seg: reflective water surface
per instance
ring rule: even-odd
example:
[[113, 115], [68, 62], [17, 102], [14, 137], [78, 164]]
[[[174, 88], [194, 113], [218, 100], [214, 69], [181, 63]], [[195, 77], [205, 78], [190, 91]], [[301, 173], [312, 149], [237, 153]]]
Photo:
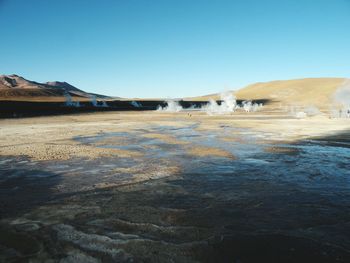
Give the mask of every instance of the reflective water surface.
[[[125, 133], [102, 133], [96, 136], [74, 138], [79, 142], [103, 148], [112, 148], [137, 151], [141, 153], [140, 157], [129, 158], [77, 159], [66, 161], [50, 161], [40, 162], [10, 157], [0, 159], [0, 195], [1, 199], [0, 250], [0, 262], [227, 262], [350, 262], [350, 148], [318, 141], [302, 141], [295, 143], [276, 141], [273, 134], [263, 133], [222, 126], [220, 130], [200, 131], [195, 124], [187, 127], [153, 126]], [[206, 149], [217, 148], [230, 154], [225, 156], [201, 153], [197, 155], [189, 151], [196, 146]]]

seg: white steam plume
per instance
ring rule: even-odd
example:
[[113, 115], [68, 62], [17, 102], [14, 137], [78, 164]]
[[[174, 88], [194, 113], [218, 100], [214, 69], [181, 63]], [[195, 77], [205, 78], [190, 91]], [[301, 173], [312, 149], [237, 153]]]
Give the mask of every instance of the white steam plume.
[[[224, 92], [220, 94], [221, 102], [219, 105], [214, 99], [210, 99], [208, 103], [203, 106], [198, 108], [194, 106], [186, 109], [189, 110], [193, 110], [197, 109], [197, 110], [206, 112], [207, 114], [212, 115], [229, 114], [241, 109], [247, 112], [254, 112], [259, 110], [263, 105], [262, 103], [254, 103], [251, 101], [244, 101], [241, 106], [237, 104], [236, 97], [230, 92]], [[166, 107], [159, 106], [157, 110], [159, 111], [174, 112], [179, 112], [185, 109], [180, 105], [178, 101], [174, 100], [166, 100]]]
[[209, 115], [220, 114], [229, 114], [238, 110], [242, 110], [246, 112], [254, 112], [259, 110], [263, 105], [262, 103], [254, 103], [251, 101], [244, 101], [243, 100], [242, 105], [238, 105], [236, 99], [236, 97], [231, 93], [233, 92], [225, 92], [220, 94], [221, 99], [221, 103], [220, 105], [215, 101], [212, 98], [206, 106], [202, 107], [202, 109], [206, 111]]
[[94, 107], [97, 107], [98, 106], [96, 98], [97, 97], [93, 95], [92, 97], [91, 95], [91, 102]]
[[142, 104], [136, 101], [132, 101], [131, 104], [133, 106], [136, 108], [138, 108], [142, 107]]
[[179, 112], [183, 110], [183, 108], [179, 103], [178, 101], [172, 100], [167, 100], [166, 103], [167, 105], [165, 107], [159, 106], [157, 110], [159, 111], [174, 112]]
[[301, 119], [303, 118], [316, 116], [322, 114], [320, 110], [315, 106], [311, 105], [311, 106], [304, 107], [300, 106], [290, 106], [289, 109], [289, 114], [294, 117]]
[[201, 108], [205, 111], [210, 115], [219, 114], [225, 114], [230, 113], [235, 111], [237, 107], [236, 97], [230, 92], [225, 92], [220, 94], [221, 100], [221, 104], [219, 105], [215, 100], [211, 99], [207, 105]]
[[350, 118], [350, 79], [346, 79], [343, 84], [338, 87], [333, 96], [334, 104], [331, 110], [331, 117], [336, 118]]
[[66, 101], [65, 100], [65, 105], [71, 107], [80, 107], [80, 102], [78, 101], [74, 102], [71, 95], [67, 92], [64, 93], [64, 94]]
[[94, 95], [92, 95], [91, 98], [91, 102], [94, 108], [95, 107], [108, 107], [108, 103], [107, 105], [106, 101], [101, 101], [100, 104], [97, 100], [97, 97]]

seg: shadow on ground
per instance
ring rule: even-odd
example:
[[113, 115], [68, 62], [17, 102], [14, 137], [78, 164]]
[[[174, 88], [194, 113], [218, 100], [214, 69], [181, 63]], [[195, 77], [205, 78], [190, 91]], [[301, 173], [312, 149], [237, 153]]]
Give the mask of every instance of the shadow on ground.
[[35, 207], [42, 205], [54, 198], [55, 198], [53, 189], [61, 180], [60, 175], [44, 170], [39, 169], [34, 165], [30, 165], [30, 160], [23, 158], [10, 157], [3, 157], [0, 159], [1, 163], [0, 170], [0, 201], [1, 199], [0, 208], [0, 219], [7, 217], [19, 216], [31, 210]]

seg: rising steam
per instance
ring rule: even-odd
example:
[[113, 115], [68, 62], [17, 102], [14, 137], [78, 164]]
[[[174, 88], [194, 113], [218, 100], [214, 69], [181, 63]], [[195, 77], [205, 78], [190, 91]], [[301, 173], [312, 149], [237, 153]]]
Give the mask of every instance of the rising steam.
[[[193, 106], [191, 108], [187, 108], [187, 110], [196, 110], [205, 112], [210, 115], [214, 115], [229, 114], [234, 112], [240, 110], [247, 112], [254, 112], [259, 110], [263, 105], [262, 103], [258, 104], [251, 101], [243, 101], [241, 105], [238, 104], [235, 96], [230, 92], [224, 92], [220, 94], [221, 101], [218, 102], [212, 99], [209, 100], [209, 102], [201, 107], [197, 108]], [[172, 100], [166, 100], [166, 107], [159, 106], [157, 110], [159, 111], [174, 112], [179, 112], [185, 109], [180, 105], [178, 101]]]
[[168, 100], [166, 101], [166, 105], [165, 107], [159, 106], [157, 110], [159, 111], [172, 112], [179, 112], [183, 110], [183, 108], [179, 103], [178, 101], [172, 100]]
[[304, 107], [302, 106], [289, 106], [289, 109], [287, 109], [290, 115], [299, 119], [303, 119], [303, 118], [316, 116], [322, 114], [321, 111], [315, 106], [312, 105]]
[[142, 108], [142, 104], [136, 101], [132, 101], [131, 104], [133, 107], [138, 108]]
[[95, 95], [92, 95], [91, 98], [91, 103], [93, 106], [94, 107], [108, 107], [108, 106], [106, 102], [107, 101], [104, 101], [98, 102], [97, 99]]
[[334, 94], [333, 98], [334, 104], [331, 109], [331, 117], [336, 118], [350, 118], [350, 79], [346, 79], [343, 84], [338, 87]]
[[221, 100], [221, 104], [218, 104], [215, 100], [211, 99], [207, 105], [201, 108], [206, 112], [210, 115], [219, 114], [224, 114], [232, 112], [234, 112], [237, 106], [236, 99], [236, 97], [230, 92], [225, 92], [220, 94]]
[[208, 115], [223, 114], [229, 114], [236, 111], [241, 110], [245, 111], [246, 112], [253, 112], [257, 111], [263, 106], [262, 103], [258, 104], [259, 103], [254, 103], [251, 101], [243, 101], [240, 106], [237, 102], [236, 97], [231, 93], [233, 92], [224, 92], [220, 94], [221, 102], [220, 104], [213, 100], [210, 100], [208, 104], [204, 107], [202, 107], [202, 110], [206, 111]]
[[80, 102], [78, 101], [73, 101], [72, 96], [67, 92], [64, 93], [65, 98], [66, 102], [65, 100], [65, 105], [69, 107], [80, 107]]

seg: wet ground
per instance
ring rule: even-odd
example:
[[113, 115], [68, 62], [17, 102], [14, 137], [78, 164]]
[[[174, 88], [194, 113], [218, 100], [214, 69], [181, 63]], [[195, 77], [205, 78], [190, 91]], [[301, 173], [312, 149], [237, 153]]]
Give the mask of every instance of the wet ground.
[[[103, 133], [91, 137], [82, 136], [73, 138], [78, 142], [103, 148], [113, 148], [137, 151], [144, 154], [139, 157], [127, 158], [74, 159], [67, 161], [32, 161], [28, 159], [8, 156], [0, 159], [0, 195], [1, 199], [0, 250], [0, 262], [244, 262], [350, 262], [350, 149], [346, 143], [329, 143], [325, 140], [312, 140], [289, 143], [279, 141], [275, 134], [255, 132], [223, 125], [217, 130], [200, 130], [195, 123], [184, 127], [162, 126], [147, 126], [127, 132]], [[228, 153], [227, 156], [204, 154], [206, 148], [217, 148]], [[202, 147], [200, 154], [190, 154], [193, 147]]]

